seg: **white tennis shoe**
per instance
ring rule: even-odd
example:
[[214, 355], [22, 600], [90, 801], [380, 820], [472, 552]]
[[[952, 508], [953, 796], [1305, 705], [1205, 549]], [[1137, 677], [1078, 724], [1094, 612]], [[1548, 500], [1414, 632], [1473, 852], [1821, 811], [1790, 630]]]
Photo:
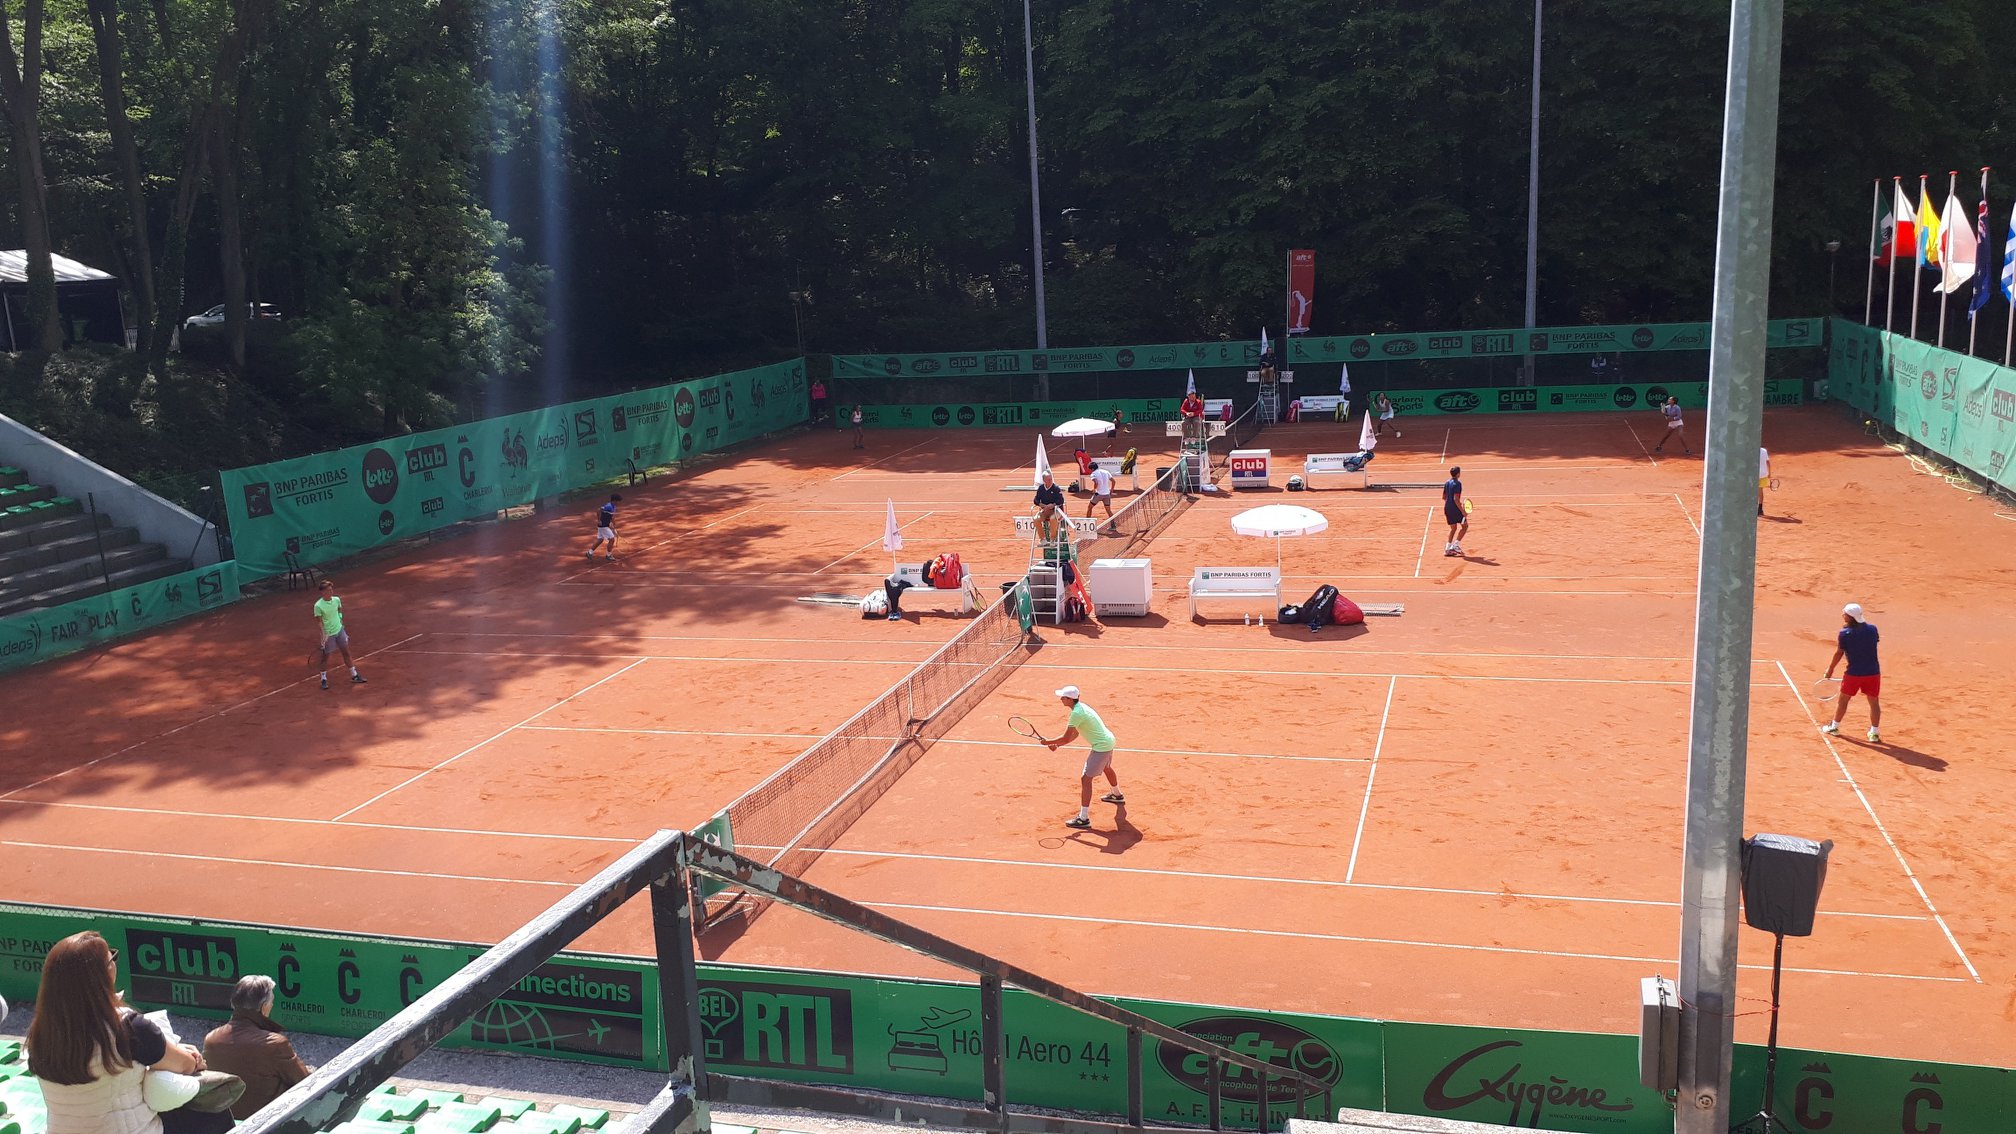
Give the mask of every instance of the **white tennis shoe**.
[[1833, 736], [1839, 734], [1839, 726], [1838, 722], [1831, 722], [1821, 726], [1820, 731], [1825, 735]]

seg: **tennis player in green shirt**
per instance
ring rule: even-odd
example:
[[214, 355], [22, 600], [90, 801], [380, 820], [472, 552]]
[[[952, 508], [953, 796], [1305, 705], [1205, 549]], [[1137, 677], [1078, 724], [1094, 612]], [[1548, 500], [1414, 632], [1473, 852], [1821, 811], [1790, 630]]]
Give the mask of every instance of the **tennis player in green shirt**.
[[312, 608], [321, 632], [319, 647], [320, 686], [324, 691], [329, 688], [328, 671], [328, 658], [332, 651], [339, 652], [350, 673], [350, 680], [358, 685], [366, 682], [354, 664], [349, 649], [349, 637], [343, 625], [342, 600], [337, 595], [333, 581], [323, 579], [319, 588], [320, 597]]
[[1124, 805], [1126, 799], [1119, 789], [1118, 775], [1112, 764], [1116, 740], [1096, 712], [1082, 701], [1078, 687], [1068, 685], [1056, 690], [1056, 695], [1069, 711], [1066, 731], [1058, 738], [1044, 742], [1052, 751], [1081, 737], [1091, 746], [1081, 775], [1081, 806], [1075, 817], [1066, 821], [1066, 826], [1081, 829], [1090, 828], [1089, 810], [1095, 779], [1103, 772], [1111, 790], [1101, 797], [1102, 801]]

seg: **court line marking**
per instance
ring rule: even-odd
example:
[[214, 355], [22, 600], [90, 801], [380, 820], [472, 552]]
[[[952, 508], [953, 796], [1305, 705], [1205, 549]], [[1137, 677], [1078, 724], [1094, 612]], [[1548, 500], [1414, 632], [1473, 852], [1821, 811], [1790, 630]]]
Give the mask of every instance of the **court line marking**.
[[[16, 793], [30, 790], [52, 781], [112, 759], [146, 745], [249, 706], [308, 681], [319, 679], [312, 673], [304, 677], [149, 737], [134, 742], [115, 751], [63, 770], [0, 794], [0, 801], [6, 801]], [[359, 661], [388, 651], [423, 636], [421, 632], [366, 653], [356, 655], [354, 660]]]
[[502, 884], [565, 888], [572, 889], [580, 884], [575, 881], [552, 881], [334, 865], [321, 863], [302, 863], [273, 860], [201, 855], [154, 850], [138, 850], [3, 840], [0, 845], [19, 848], [113, 855], [237, 865], [259, 866], [318, 871]]
[[1702, 530], [1679, 494], [1676, 492], [1671, 495], [1688, 520], [1698, 539], [1703, 535]]
[[1624, 423], [1643, 454], [1650, 461], [1655, 469], [1658, 465], [1658, 461], [1644, 445], [1642, 439], [1636, 432], [1631, 422], [1627, 419]]
[[[749, 732], [728, 730], [686, 730], [592, 726], [566, 726], [524, 725], [519, 727], [525, 731], [539, 731], [707, 737], [712, 738], [743, 737], [765, 739], [793, 739], [820, 740], [826, 733]], [[890, 736], [891, 740], [904, 738]]]
[[417, 649], [401, 651], [402, 656], [423, 655], [469, 657], [580, 658], [615, 660], [629, 658], [638, 663], [653, 661], [782, 664], [916, 666], [916, 659], [903, 658], [884, 660], [836, 658], [792, 657], [770, 657], [754, 658], [719, 655], [663, 655], [611, 652], [607, 653], [511, 651], [486, 649], [470, 650], [446, 650]]
[[[1985, 983], [1939, 911], [1933, 903], [1902, 850], [1897, 844], [1840, 754], [1833, 737], [1821, 732], [1820, 737], [1844, 779], [1855, 795], [1900, 866], [1904, 874], [1975, 983]], [[1820, 726], [1803, 692], [1798, 687], [1781, 661], [1776, 664], [1786, 687], [1791, 691], [1816, 730]]]
[[1353, 840], [1345, 878], [1346, 883], [1353, 881], [1367, 821], [1375, 782], [1379, 756], [1383, 747], [1383, 741], [1398, 680], [1398, 675], [1391, 677], [1369, 766], [1357, 825]]
[[522, 726], [584, 694], [626, 673], [646, 660], [638, 659], [549, 705], [521, 721], [409, 778], [381, 792], [362, 803], [335, 816], [332, 821], [339, 822], [396, 792], [440, 770]]
[[[1678, 909], [1680, 902], [1667, 900], [1532, 893], [1514, 891], [1408, 885], [1225, 873], [1221, 872], [1134, 867], [1100, 864], [1001, 859], [881, 850], [824, 847], [814, 848], [819, 855], [946, 862], [958, 864], [1108, 873], [1246, 883], [1270, 884], [1480, 898]], [[1921, 915], [1822, 910], [1826, 916], [1919, 923], [1931, 920]], [[782, 850], [775, 846], [748, 844], [749, 850]]]
[[[881, 544], [887, 536], [879, 536], [816, 570], [812, 574], [817, 575], [866, 551]], [[926, 510], [912, 520], [899, 524], [897, 530], [900, 532], [912, 523], [918, 522], [932, 515], [932, 511]]]
[[[1185, 673], [1241, 675], [1250, 679], [1272, 677], [1383, 677], [1434, 680], [1523, 682], [1559, 684], [1594, 684], [1647, 685], [1691, 687], [1692, 679], [1674, 680], [1470, 675], [1460, 674], [1378, 673], [1354, 671], [1313, 671], [1273, 670], [1261, 673], [1248, 669], [1193, 668], [1186, 668]], [[1126, 671], [1130, 672], [1166, 672], [1155, 667], [1101, 665], [1096, 663], [1052, 664], [1029, 661], [1022, 663], [1017, 669]], [[1750, 687], [1775, 687], [1777, 682], [1753, 680]]]
[[[1677, 958], [1579, 952], [1421, 940], [1318, 933], [1311, 931], [1282, 930], [1095, 916], [1001, 910], [908, 903], [864, 902], [869, 908], [1056, 921], [1102, 925], [1120, 925], [1163, 930], [1181, 930], [1347, 943], [1445, 949], [1466, 952], [1550, 957], [1575, 960], [1619, 961], [1640, 964], [1677, 964]], [[1786, 966], [1785, 970], [1810, 975], [1846, 976], [1948, 983], [1967, 983], [1962, 978], [1954, 977]], [[1770, 971], [1770, 965], [1738, 965], [1739, 969]]]
[[535, 840], [556, 840], [614, 844], [628, 847], [635, 846], [639, 840], [632, 838], [508, 831], [483, 830], [355, 821], [338, 824], [328, 819], [194, 811], [178, 809], [136, 807], [108, 804], [89, 804], [61, 801], [25, 799], [5, 799], [0, 803], [28, 807], [40, 807], [188, 818], [229, 820], [236, 822], [259, 822], [396, 831], [420, 833], [466, 835]]
[[[1330, 757], [1248, 752], [1236, 752], [1209, 750], [1184, 750], [1144, 747], [1128, 745], [1126, 752], [1183, 757], [1191, 756], [1215, 758], [1253, 759], [1346, 764], [1364, 764], [1366, 759], [1355, 757]], [[946, 737], [932, 742], [934, 746], [943, 744], [975, 746], [1025, 748], [1027, 743]], [[868, 739], [894, 741], [902, 737], [871, 737]]]
[[884, 461], [890, 460], [928, 444], [937, 439], [935, 435], [931, 437], [898, 451], [856, 467], [828, 479], [830, 483], [854, 474], [874, 467]]
[[1421, 568], [1425, 557], [1425, 550], [1435, 517], [1435, 512], [1432, 507], [1427, 510], [1427, 515], [1421, 537], [1419, 551], [1417, 555], [1417, 563], [1413, 573], [1416, 578], [1420, 577]]

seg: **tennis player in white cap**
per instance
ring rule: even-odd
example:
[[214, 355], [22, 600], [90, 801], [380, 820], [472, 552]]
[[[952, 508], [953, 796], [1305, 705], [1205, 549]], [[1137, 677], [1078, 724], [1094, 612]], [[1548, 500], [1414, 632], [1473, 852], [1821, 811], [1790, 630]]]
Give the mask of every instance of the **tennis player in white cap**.
[[1089, 810], [1095, 779], [1103, 772], [1111, 790], [1101, 797], [1104, 802], [1124, 805], [1125, 799], [1119, 788], [1118, 774], [1112, 765], [1116, 740], [1096, 712], [1082, 701], [1078, 687], [1068, 684], [1054, 693], [1069, 710], [1066, 731], [1056, 739], [1043, 741], [1052, 751], [1081, 737], [1089, 744], [1090, 751], [1085, 761], [1081, 778], [1081, 805], [1075, 817], [1066, 821], [1066, 826], [1079, 829], [1090, 828]]
[[1832, 721], [1822, 727], [1823, 733], [1837, 735], [1849, 701], [1859, 692], [1867, 697], [1870, 715], [1867, 738], [1870, 743], [1880, 743], [1880, 666], [1878, 660], [1878, 630], [1868, 621], [1860, 603], [1847, 603], [1843, 609], [1843, 627], [1837, 634], [1837, 648], [1827, 668], [1826, 677], [1832, 678], [1836, 667], [1845, 659], [1847, 664]]

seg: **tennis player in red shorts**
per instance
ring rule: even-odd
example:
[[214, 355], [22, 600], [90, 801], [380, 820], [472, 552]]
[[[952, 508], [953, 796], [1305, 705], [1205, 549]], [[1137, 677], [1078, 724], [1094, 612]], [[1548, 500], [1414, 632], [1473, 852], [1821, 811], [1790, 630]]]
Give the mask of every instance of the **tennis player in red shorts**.
[[1870, 714], [1870, 726], [1867, 732], [1868, 742], [1880, 743], [1880, 666], [1878, 660], [1878, 632], [1876, 627], [1867, 621], [1863, 608], [1858, 603], [1848, 603], [1843, 610], [1844, 627], [1837, 634], [1837, 649], [1828, 666], [1826, 676], [1832, 678], [1836, 667], [1846, 658], [1847, 665], [1832, 722], [1821, 727], [1824, 734], [1837, 735], [1849, 701], [1859, 693], [1867, 697]]

